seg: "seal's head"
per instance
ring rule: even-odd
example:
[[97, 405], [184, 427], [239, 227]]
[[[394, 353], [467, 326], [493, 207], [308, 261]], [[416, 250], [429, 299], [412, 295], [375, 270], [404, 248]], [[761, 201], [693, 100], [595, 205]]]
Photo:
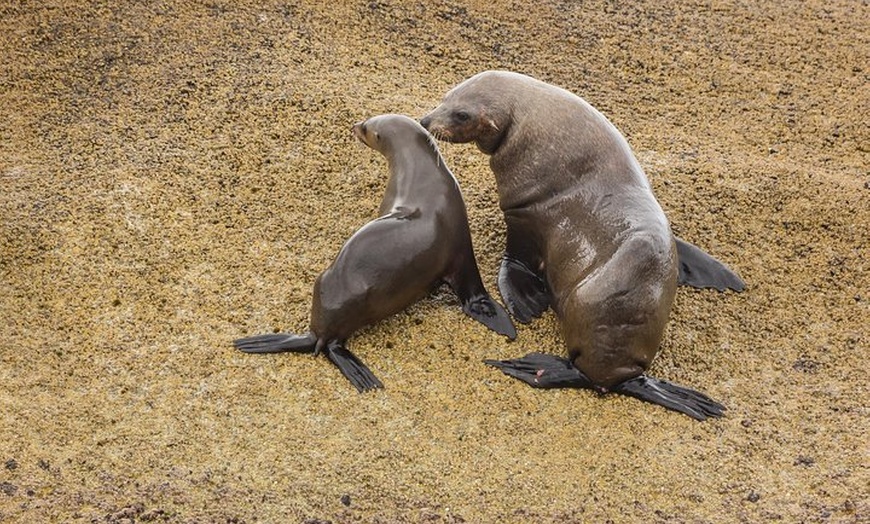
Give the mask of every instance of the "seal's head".
[[367, 146], [385, 155], [389, 155], [397, 144], [423, 140], [429, 143], [430, 135], [419, 123], [407, 116], [395, 114], [383, 114], [355, 124], [351, 128], [355, 136]]
[[488, 71], [476, 75], [458, 85], [446, 94], [441, 104], [430, 113], [421, 119], [422, 126], [438, 139], [453, 143], [475, 142], [483, 153], [493, 154], [501, 142], [511, 121], [510, 100], [505, 89], [504, 72]]

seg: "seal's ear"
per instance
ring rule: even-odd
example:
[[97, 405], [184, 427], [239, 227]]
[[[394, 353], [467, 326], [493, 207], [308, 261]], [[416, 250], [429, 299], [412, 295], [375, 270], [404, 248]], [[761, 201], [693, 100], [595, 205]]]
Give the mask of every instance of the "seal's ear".
[[495, 121], [484, 112], [482, 111], [480, 115], [480, 118], [484, 125], [489, 128], [496, 132], [501, 131]]

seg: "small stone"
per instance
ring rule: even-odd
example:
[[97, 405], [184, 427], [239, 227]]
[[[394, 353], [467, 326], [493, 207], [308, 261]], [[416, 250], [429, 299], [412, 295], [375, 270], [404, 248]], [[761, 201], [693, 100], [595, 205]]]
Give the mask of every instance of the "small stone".
[[796, 458], [794, 465], [807, 466], [811, 466], [816, 463], [814, 457], [805, 456], [801, 455]]

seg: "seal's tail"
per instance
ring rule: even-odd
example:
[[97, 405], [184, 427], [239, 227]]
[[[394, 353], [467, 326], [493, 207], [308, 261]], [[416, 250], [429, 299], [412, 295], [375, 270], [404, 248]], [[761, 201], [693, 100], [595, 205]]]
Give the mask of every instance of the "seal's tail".
[[537, 388], [579, 388], [592, 389], [601, 393], [609, 391], [633, 397], [683, 413], [697, 420], [705, 420], [710, 417], [722, 417], [725, 407], [704, 394], [675, 384], [643, 375], [628, 380], [606, 390], [597, 386], [568, 360], [557, 356], [535, 352], [519, 359], [507, 360], [484, 360], [486, 364], [500, 369], [504, 373]]
[[233, 343], [236, 348], [247, 353], [272, 353], [292, 351], [293, 352], [314, 352], [316, 347], [317, 339], [313, 332], [306, 335], [286, 334], [269, 334], [261, 335], [235, 340]]

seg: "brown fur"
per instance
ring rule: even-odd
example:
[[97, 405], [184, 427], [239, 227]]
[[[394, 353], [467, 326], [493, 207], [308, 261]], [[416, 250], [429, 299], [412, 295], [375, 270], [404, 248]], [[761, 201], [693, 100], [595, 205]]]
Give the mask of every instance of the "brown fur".
[[[671, 228], [626, 140], [604, 116], [578, 97], [562, 89], [514, 72], [483, 72], [458, 85], [446, 95], [441, 105], [421, 121], [436, 137], [453, 142], [473, 142], [490, 157], [507, 226], [507, 248], [499, 279], [503, 297], [514, 315], [523, 310], [523, 298], [514, 264], [518, 263], [541, 278], [549, 294], [549, 303], [559, 318], [569, 355], [575, 366], [601, 388], [609, 388], [646, 371], [657, 351], [675, 294], [677, 278], [677, 260]], [[540, 304], [530, 306], [531, 316], [541, 315]]]

